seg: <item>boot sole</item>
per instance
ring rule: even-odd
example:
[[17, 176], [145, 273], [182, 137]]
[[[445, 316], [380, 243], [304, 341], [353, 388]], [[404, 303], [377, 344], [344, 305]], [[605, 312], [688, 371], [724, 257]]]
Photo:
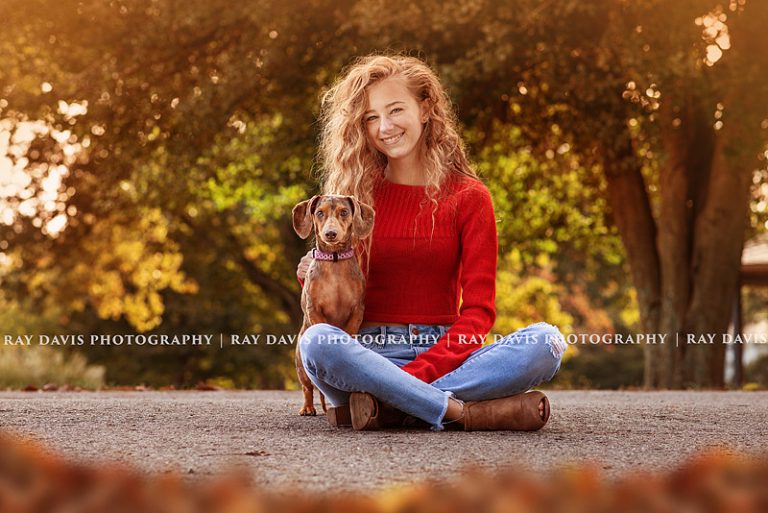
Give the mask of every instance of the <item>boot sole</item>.
[[376, 430], [381, 428], [378, 417], [379, 410], [377, 401], [371, 394], [355, 392], [350, 395], [350, 403], [351, 423], [354, 430]]
[[550, 404], [549, 399], [545, 396], [547, 395], [543, 395], [544, 405], [544, 417], [542, 420], [543, 423], [542, 427], [547, 423], [550, 417]]

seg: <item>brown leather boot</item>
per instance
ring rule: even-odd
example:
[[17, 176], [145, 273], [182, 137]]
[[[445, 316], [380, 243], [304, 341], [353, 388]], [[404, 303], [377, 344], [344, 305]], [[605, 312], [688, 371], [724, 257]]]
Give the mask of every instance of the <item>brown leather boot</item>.
[[[547, 398], [540, 390], [490, 400], [470, 402], [465, 403], [462, 421], [465, 431], [488, 430], [514, 430], [529, 431], [538, 430], [546, 424], [550, 415], [550, 406]], [[544, 412], [543, 419], [538, 409], [542, 399], [544, 403]]]
[[408, 415], [401, 411], [379, 400], [371, 394], [359, 392], [350, 393], [350, 406], [352, 427], [356, 430], [375, 430], [387, 427], [402, 427], [405, 420]]
[[327, 419], [330, 425], [337, 428], [344, 427], [352, 427], [350, 408], [349, 404], [336, 407], [329, 407], [326, 412]]

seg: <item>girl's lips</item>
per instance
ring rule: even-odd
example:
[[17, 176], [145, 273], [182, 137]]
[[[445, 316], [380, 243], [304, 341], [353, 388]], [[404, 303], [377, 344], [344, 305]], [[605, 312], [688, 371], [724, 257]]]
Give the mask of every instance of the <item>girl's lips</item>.
[[381, 141], [386, 145], [391, 145], [397, 143], [401, 138], [404, 133], [404, 132], [394, 136], [386, 138], [382, 138]]

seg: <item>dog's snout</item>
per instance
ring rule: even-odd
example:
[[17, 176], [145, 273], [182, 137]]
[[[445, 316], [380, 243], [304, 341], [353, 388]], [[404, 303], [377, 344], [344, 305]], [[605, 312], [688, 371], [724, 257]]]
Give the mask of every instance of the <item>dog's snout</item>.
[[332, 230], [329, 230], [324, 233], [326, 239], [330, 240], [334, 240], [337, 238], [338, 234], [336, 231]]

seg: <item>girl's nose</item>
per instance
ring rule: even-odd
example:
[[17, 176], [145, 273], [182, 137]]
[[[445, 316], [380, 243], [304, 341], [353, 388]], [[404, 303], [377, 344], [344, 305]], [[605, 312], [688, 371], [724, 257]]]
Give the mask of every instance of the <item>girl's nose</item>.
[[380, 123], [380, 127], [379, 127], [381, 132], [385, 132], [392, 128], [393, 125], [391, 121], [387, 116], [382, 116], [381, 119]]

